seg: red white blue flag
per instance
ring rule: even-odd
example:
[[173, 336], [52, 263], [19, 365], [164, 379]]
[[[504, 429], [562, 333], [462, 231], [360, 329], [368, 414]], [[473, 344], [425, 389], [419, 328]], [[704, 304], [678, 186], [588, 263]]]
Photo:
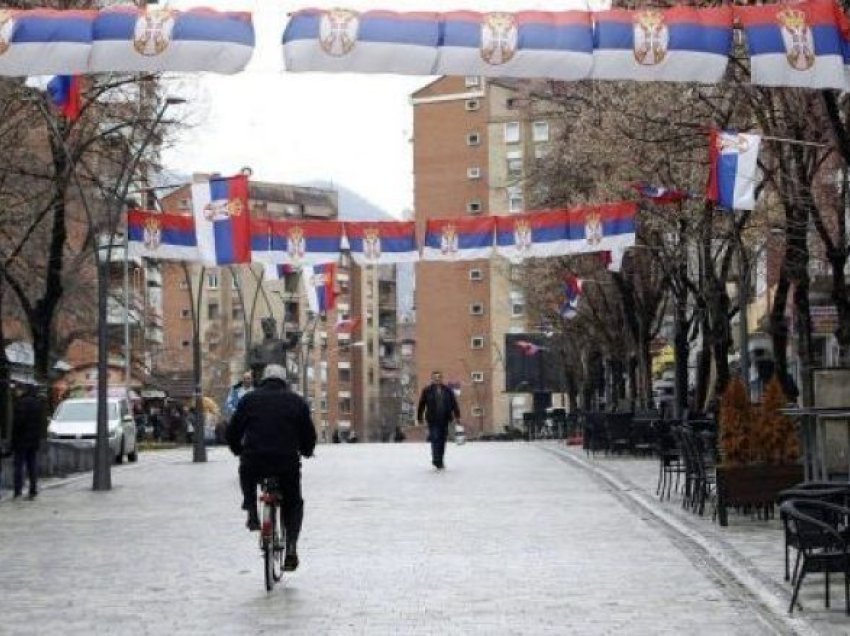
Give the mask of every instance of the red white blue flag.
[[477, 218], [435, 219], [427, 221], [425, 238], [423, 243], [422, 256], [422, 261], [455, 261], [488, 258], [492, 255], [494, 247], [494, 233], [496, 225], [495, 217]]
[[545, 348], [534, 343], [528, 341], [522, 340], [518, 340], [513, 343], [520, 349], [523, 355], [528, 356], [533, 356], [546, 349]]
[[652, 8], [637, 10], [615, 9], [595, 13], [595, 43], [592, 75], [593, 79], [717, 83], [723, 79], [733, 41], [733, 11], [731, 6], [708, 8], [679, 6], [669, 9]]
[[81, 91], [80, 76], [76, 75], [57, 75], [48, 82], [47, 87], [47, 92], [54, 107], [69, 121], [74, 121], [79, 118], [81, 111]]
[[359, 265], [387, 264], [391, 263], [414, 262], [419, 261], [419, 249], [416, 241], [415, 222], [387, 221], [381, 222], [353, 221], [344, 223], [345, 232], [352, 259]]
[[768, 86], [778, 86], [845, 89], [843, 42], [834, 0], [812, 0], [806, 2], [769, 4], [735, 7], [735, 15], [744, 29], [750, 60], [752, 84]]
[[252, 259], [257, 262], [275, 265], [280, 264], [287, 264], [297, 268], [310, 265], [337, 262], [341, 256], [343, 235], [343, 224], [337, 221], [301, 220], [264, 220], [253, 223], [251, 243]]
[[322, 264], [304, 267], [302, 271], [302, 277], [310, 310], [317, 314], [324, 314], [334, 309], [336, 305], [335, 301], [336, 297], [336, 263], [331, 263]]
[[710, 143], [709, 148], [710, 170], [707, 194], [707, 198], [730, 211], [737, 209], [752, 210], [756, 206], [755, 191], [759, 177], [758, 158], [761, 137], [757, 135], [738, 133], [734, 131], [720, 131], [712, 129], [710, 133]]
[[562, 317], [566, 319], [571, 319], [575, 318], [578, 312], [578, 305], [580, 297], [582, 293], [582, 280], [571, 274], [567, 274], [563, 280], [563, 299], [559, 307], [559, 312]]
[[61, 11], [50, 9], [17, 10], [4, 7], [0, 24], [0, 76], [69, 75], [87, 72], [92, 39], [92, 24], [97, 12], [76, 10]]
[[690, 194], [686, 191], [673, 188], [668, 188], [661, 186], [655, 186], [644, 182], [632, 183], [632, 187], [638, 192], [641, 197], [660, 204], [671, 203], [679, 203], [689, 198]]
[[193, 184], [191, 189], [194, 217], [200, 258], [203, 263], [209, 265], [227, 265], [251, 262], [251, 224], [249, 208], [249, 188], [248, 177], [243, 174], [231, 178], [215, 177], [203, 182]]
[[518, 262], [531, 257], [544, 257], [565, 255], [569, 253], [569, 238], [567, 224], [567, 210], [553, 210], [496, 217], [496, 250], [498, 254], [514, 262]]
[[128, 234], [128, 253], [133, 256], [167, 260], [199, 261], [199, 253], [196, 238], [194, 218], [190, 216], [139, 210], [130, 210], [128, 214], [127, 224]]

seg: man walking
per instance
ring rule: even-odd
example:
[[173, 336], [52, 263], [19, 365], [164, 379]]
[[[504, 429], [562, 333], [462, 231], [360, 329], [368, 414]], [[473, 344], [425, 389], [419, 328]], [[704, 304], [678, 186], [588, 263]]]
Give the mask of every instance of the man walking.
[[448, 427], [450, 422], [459, 420], [460, 416], [458, 404], [453, 391], [443, 383], [442, 372], [434, 371], [431, 376], [431, 384], [422, 391], [418, 404], [417, 415], [417, 420], [420, 425], [423, 421], [423, 415], [428, 425], [432, 454], [432, 463], [436, 469], [440, 470], [444, 469], [444, 455], [448, 432]]
[[251, 371], [246, 371], [243, 376], [241, 381], [232, 386], [225, 403], [225, 416], [230, 420], [235, 412], [242, 397], [253, 389], [253, 376]]
[[40, 444], [46, 432], [46, 410], [44, 402], [37, 393], [36, 386], [26, 386], [21, 395], [14, 403], [11, 447], [14, 454], [14, 498], [21, 497], [23, 490], [23, 470], [26, 463], [29, 485], [29, 499], [35, 498], [38, 492], [37, 483], [38, 474], [37, 455]]

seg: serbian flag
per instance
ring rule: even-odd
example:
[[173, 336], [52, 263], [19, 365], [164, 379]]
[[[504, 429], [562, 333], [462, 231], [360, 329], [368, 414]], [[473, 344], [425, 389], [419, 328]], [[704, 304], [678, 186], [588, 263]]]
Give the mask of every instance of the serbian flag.
[[422, 261], [455, 261], [488, 258], [492, 255], [494, 244], [494, 232], [496, 225], [495, 217], [477, 218], [435, 219], [427, 221], [426, 230], [422, 253]]
[[310, 310], [317, 314], [324, 314], [335, 308], [336, 266], [335, 262], [304, 267], [302, 277]]
[[578, 310], [578, 304], [582, 291], [582, 280], [571, 274], [564, 276], [563, 285], [563, 299], [560, 305], [559, 310], [560, 315], [566, 319], [572, 319], [576, 317]]
[[251, 15], [247, 12], [222, 12], [206, 8], [189, 9], [184, 11], [153, 5], [145, 8], [122, 6], [104, 8], [99, 12], [94, 23], [89, 72], [210, 72], [230, 74], [243, 70], [252, 56], [255, 38]]
[[207, 265], [227, 265], [251, 262], [251, 225], [249, 207], [249, 184], [247, 175], [239, 175], [229, 178], [215, 177], [203, 182], [193, 184], [191, 189], [194, 218], [201, 261]]
[[4, 7], [0, 21], [0, 76], [32, 76], [37, 75], [78, 74], [87, 73], [93, 35], [93, 21], [98, 12], [86, 10], [56, 10], [44, 8], [25, 10]]
[[184, 215], [131, 209], [128, 213], [127, 225], [128, 233], [128, 254], [138, 257], [167, 260], [198, 261], [200, 257], [197, 244], [194, 217]]
[[533, 356], [540, 352], [544, 350], [545, 348], [534, 343], [524, 340], [518, 340], [513, 343], [521, 350], [521, 351], [524, 356]]
[[79, 118], [81, 111], [81, 93], [80, 76], [74, 75], [57, 75], [47, 83], [47, 91], [51, 102], [68, 121], [74, 121]]
[[689, 198], [689, 192], [680, 190], [667, 188], [662, 186], [654, 186], [644, 182], [632, 183], [632, 188], [636, 190], [641, 197], [660, 204], [673, 203], [679, 203]]
[[755, 190], [758, 179], [758, 166], [757, 161], [761, 137], [757, 135], [738, 133], [734, 131], [720, 131], [712, 129], [710, 133], [709, 156], [709, 179], [706, 198], [717, 203], [728, 210], [740, 209], [751, 210], [755, 207]]
[[413, 75], [433, 75], [441, 32], [439, 14], [427, 12], [410, 12], [404, 13], [382, 10], [361, 12], [338, 8], [329, 10], [307, 9], [294, 13], [287, 24], [282, 41], [285, 64], [288, 71], [314, 71], [372, 73], [391, 73]]
[[536, 78], [551, 78], [566, 81], [580, 80], [589, 77], [593, 62], [593, 32], [591, 14], [585, 11], [569, 11], [557, 12], [535, 11], [484, 13], [469, 11], [457, 11], [442, 14], [442, 37], [439, 48], [437, 64], [433, 74], [442, 75]]
[[337, 262], [342, 252], [343, 224], [337, 221], [303, 220], [267, 220], [255, 225], [252, 234], [251, 248], [253, 261], [271, 264], [288, 264], [296, 267]]
[[814, 88], [846, 89], [841, 29], [833, 0], [812, 0], [807, 2], [766, 4], [757, 6], [734, 7], [735, 15], [745, 31], [750, 61], [752, 83], [757, 85]]
[[352, 334], [358, 326], [360, 321], [359, 318], [352, 318], [346, 315], [340, 314], [338, 317], [335, 327], [335, 333], [340, 334]]
[[566, 210], [551, 210], [496, 217], [496, 250], [498, 254], [514, 262], [519, 262], [526, 258], [535, 257], [561, 256], [569, 253]]
[[296, 273], [299, 271], [295, 266], [287, 264], [278, 264], [264, 263], [264, 281], [271, 281], [284, 280], [286, 276]]
[[345, 232], [352, 259], [359, 265], [387, 264], [391, 263], [414, 262], [419, 261], [419, 252], [416, 239], [414, 222], [391, 221], [372, 222], [364, 221], [344, 222]]
[[667, 9], [652, 8], [636, 10], [616, 9], [594, 13], [595, 27], [595, 43], [592, 74], [592, 79], [717, 83], [723, 80], [733, 40], [733, 12], [731, 6], [710, 8], [679, 6]]
[[612, 269], [619, 269], [624, 251], [635, 244], [637, 221], [637, 202], [620, 202], [575, 208], [568, 212], [568, 249], [572, 253], [611, 252]]

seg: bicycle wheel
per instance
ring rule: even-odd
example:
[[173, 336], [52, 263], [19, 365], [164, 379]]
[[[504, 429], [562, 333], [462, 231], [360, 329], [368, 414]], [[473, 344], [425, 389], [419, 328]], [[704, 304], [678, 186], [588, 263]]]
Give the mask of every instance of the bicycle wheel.
[[277, 527], [275, 506], [266, 502], [263, 507], [263, 514], [261, 530], [261, 538], [264, 563], [264, 571], [265, 585], [268, 592], [272, 591], [274, 585], [280, 578], [280, 568], [276, 565], [278, 562], [278, 555], [276, 549], [276, 536]]
[[274, 553], [273, 564], [273, 575], [275, 582], [279, 582], [282, 578], [283, 574], [283, 567], [285, 552], [285, 544], [283, 528], [281, 522], [277, 521], [274, 526], [273, 541], [273, 549]]

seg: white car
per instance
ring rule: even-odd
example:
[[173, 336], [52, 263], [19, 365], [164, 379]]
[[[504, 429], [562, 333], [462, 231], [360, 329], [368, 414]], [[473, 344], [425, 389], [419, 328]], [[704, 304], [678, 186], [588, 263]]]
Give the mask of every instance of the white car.
[[[48, 437], [52, 440], [90, 445], [94, 445], [97, 431], [97, 400], [93, 398], [70, 398], [60, 403], [48, 424]], [[107, 402], [107, 413], [109, 444], [116, 463], [121, 463], [125, 455], [130, 462], [135, 462], [138, 457], [136, 426], [130, 411], [128, 401], [124, 398], [108, 397]]]

